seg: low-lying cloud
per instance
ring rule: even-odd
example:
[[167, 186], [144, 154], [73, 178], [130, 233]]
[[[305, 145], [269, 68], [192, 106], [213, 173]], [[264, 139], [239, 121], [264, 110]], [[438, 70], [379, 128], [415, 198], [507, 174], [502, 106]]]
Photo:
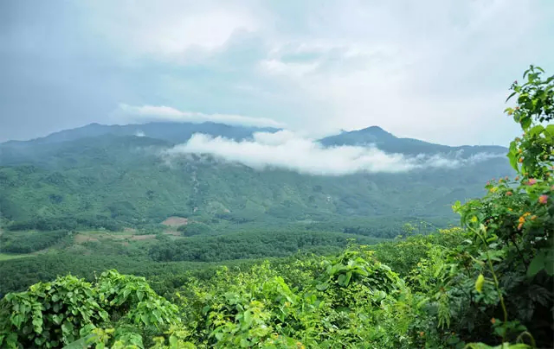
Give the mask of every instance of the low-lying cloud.
[[253, 139], [238, 141], [221, 137], [213, 137], [202, 134], [195, 134], [188, 142], [164, 151], [164, 155], [171, 157], [189, 154], [206, 154], [231, 163], [238, 163], [258, 170], [273, 169], [285, 169], [304, 174], [315, 175], [338, 176], [362, 172], [371, 173], [400, 173], [418, 169], [433, 168], [452, 169], [471, 163], [481, 162], [501, 155], [486, 153], [477, 154], [467, 158], [463, 158], [459, 156], [434, 155], [430, 156], [420, 155], [412, 157], [397, 153], [386, 153], [374, 146], [347, 146], [325, 147], [317, 141], [300, 137], [290, 131], [284, 130], [274, 133], [259, 132], [253, 134]]
[[125, 119], [126, 122], [172, 121], [173, 122], [212, 122], [221, 123], [229, 125], [236, 125], [260, 127], [275, 127], [279, 128], [285, 125], [269, 118], [259, 117], [252, 117], [239, 115], [225, 114], [209, 114], [194, 112], [181, 111], [172, 107], [166, 106], [153, 106], [149, 105], [139, 106], [133, 106], [125, 104], [119, 104], [118, 108], [114, 113], [121, 119]]

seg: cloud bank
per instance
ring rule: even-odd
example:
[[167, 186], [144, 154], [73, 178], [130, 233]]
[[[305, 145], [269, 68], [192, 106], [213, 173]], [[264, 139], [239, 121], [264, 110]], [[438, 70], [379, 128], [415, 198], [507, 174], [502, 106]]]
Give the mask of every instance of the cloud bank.
[[140, 106], [133, 106], [125, 104], [119, 104], [118, 108], [114, 113], [118, 118], [128, 122], [170, 121], [177, 122], [212, 122], [221, 123], [229, 125], [236, 125], [262, 127], [283, 127], [283, 124], [269, 118], [257, 117], [251, 117], [239, 115], [223, 114], [209, 114], [194, 112], [186, 112], [167, 106], [152, 106], [148, 105]]
[[[212, 116], [216, 113], [244, 116], [263, 116], [287, 125], [288, 129], [301, 130], [320, 135], [378, 125], [397, 135], [449, 145], [472, 144], [507, 144], [519, 131], [517, 124], [503, 115], [509, 86], [531, 63], [540, 65], [548, 72], [554, 71], [554, 0], [411, 1], [310, 0], [298, 1], [216, 0], [194, 1], [171, 0], [145, 1], [119, 1], [117, 7], [109, 0], [64, 1], [0, 0], [0, 67], [7, 67], [0, 72], [0, 140], [30, 138], [94, 122], [105, 124], [120, 123], [110, 115], [121, 101], [140, 108], [171, 106], [181, 111], [196, 111]], [[192, 118], [171, 111], [172, 118]]]
[[459, 155], [451, 157], [441, 155], [408, 157], [401, 154], [386, 153], [373, 146], [364, 147], [358, 146], [342, 146], [326, 148], [317, 141], [301, 137], [287, 130], [283, 130], [275, 133], [268, 133], [264, 132], [254, 133], [252, 140], [237, 141], [221, 137], [213, 137], [202, 134], [196, 134], [186, 143], [178, 145], [163, 152], [166, 157], [173, 157], [190, 154], [207, 154], [228, 162], [241, 164], [258, 170], [277, 169], [284, 169], [298, 172], [302, 174], [332, 176], [339, 176], [362, 172], [369, 173], [398, 173], [427, 168], [446, 169], [453, 169], [467, 164], [480, 162], [503, 155], [480, 153], [468, 158], [463, 158]]

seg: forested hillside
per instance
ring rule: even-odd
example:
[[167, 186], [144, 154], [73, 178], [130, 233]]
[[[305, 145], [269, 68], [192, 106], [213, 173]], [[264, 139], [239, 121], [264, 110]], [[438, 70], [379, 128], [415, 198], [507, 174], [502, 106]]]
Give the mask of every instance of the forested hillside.
[[[15, 229], [38, 229], [47, 230], [103, 227], [114, 230], [126, 227], [139, 227], [160, 222], [171, 216], [194, 217], [201, 222], [216, 220], [232, 225], [256, 222], [268, 226], [299, 221], [328, 222], [393, 217], [405, 222], [421, 219], [444, 226], [454, 220], [449, 205], [456, 200], [466, 200], [482, 194], [481, 184], [490, 178], [509, 175], [512, 171], [505, 158], [497, 157], [453, 168], [445, 167], [415, 169], [408, 172], [362, 172], [339, 176], [319, 176], [278, 169], [261, 170], [215, 158], [209, 155], [195, 154], [179, 157], [168, 157], [163, 151], [190, 138], [193, 133], [205, 133], [237, 140], [248, 139], [255, 132], [276, 130], [235, 127], [210, 123], [198, 124], [154, 123], [145, 125], [115, 126], [92, 125], [51, 135], [45, 138], [22, 142], [10, 142], [0, 145], [0, 203], [5, 226]], [[501, 147], [448, 147], [415, 140], [397, 138], [375, 127], [320, 140], [329, 147], [346, 144], [354, 145], [364, 141], [388, 152], [423, 157], [441, 156], [447, 159], [466, 159], [477, 154], [505, 154], [507, 150]], [[134, 136], [139, 129], [144, 135]]]
[[[462, 169], [456, 177], [450, 171], [423, 171], [392, 175], [356, 174], [341, 179], [302, 175], [286, 171], [260, 171], [192, 156], [168, 167], [155, 153], [145, 159], [144, 150], [165, 145], [168, 141], [142, 137], [106, 135], [64, 142], [50, 154], [47, 146], [39, 164], [4, 165], [2, 199], [10, 219], [0, 238], [0, 276], [1, 299], [0, 304], [0, 347], [5, 348], [526, 348], [553, 348], [554, 340], [554, 76], [545, 77], [542, 68], [532, 66], [523, 75], [524, 83], [514, 82], [506, 111], [524, 132], [510, 143], [506, 161], [516, 174], [482, 181], [483, 194], [467, 201], [452, 188], [473, 192], [474, 181], [506, 168], [496, 160]], [[449, 202], [461, 226], [439, 229], [417, 217]], [[345, 205], [338, 201], [343, 190], [359, 200]], [[394, 239], [374, 238], [376, 231], [402, 234]], [[433, 145], [393, 138], [395, 144], [406, 142], [426, 148]], [[430, 220], [443, 217], [442, 211], [428, 215]], [[189, 195], [193, 203], [181, 204]], [[304, 199], [310, 193], [314, 201]]]

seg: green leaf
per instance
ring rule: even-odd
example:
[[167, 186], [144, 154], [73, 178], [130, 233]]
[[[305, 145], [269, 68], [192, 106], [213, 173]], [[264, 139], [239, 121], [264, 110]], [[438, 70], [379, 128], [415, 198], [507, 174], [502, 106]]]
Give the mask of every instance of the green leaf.
[[522, 118], [520, 124], [521, 122], [521, 125], [524, 130], [528, 129], [532, 122], [532, 119], [530, 117], [526, 116], [527, 117]]
[[537, 135], [543, 132], [544, 128], [542, 125], [537, 125], [533, 127], [529, 132], [530, 135], [533, 136]]
[[482, 293], [482, 290], [485, 280], [484, 276], [481, 274], [480, 274], [477, 279], [475, 283], [475, 289], [478, 291], [476, 292]]
[[348, 286], [352, 277], [352, 271], [350, 271], [346, 273], [345, 285]]
[[529, 266], [527, 271], [527, 275], [528, 277], [532, 277], [534, 276], [545, 267], [545, 265], [546, 255], [544, 251], [541, 251], [534, 257]]
[[22, 322], [23, 324], [24, 319], [23, 315], [19, 314], [18, 314], [11, 316], [11, 321], [14, 326], [18, 329], [20, 329]]
[[509, 95], [505, 102], [506, 102], [512, 98], [516, 93], [515, 91]]
[[329, 284], [327, 283], [323, 283], [316, 285], [316, 288], [320, 291], [324, 291], [329, 288]]
[[170, 348], [175, 349], [179, 348], [178, 339], [175, 335], [171, 335], [169, 338], [169, 342]]
[[243, 315], [243, 319], [245, 324], [248, 328], [251, 326], [252, 322], [252, 315], [251, 311], [247, 310], [248, 311], [245, 311]]
[[73, 324], [67, 321], [66, 321], [62, 324], [61, 328], [64, 335], [65, 336], [66, 336], [70, 335], [73, 331], [74, 329]]
[[417, 306], [418, 310], [420, 308], [429, 301], [429, 298], [426, 297], [423, 299], [419, 302], [418, 302]]
[[517, 154], [510, 151], [507, 155], [507, 156], [509, 160], [510, 164], [514, 170], [518, 171], [518, 159]]
[[554, 249], [550, 249], [546, 255], [547, 255], [545, 265], [545, 269], [547, 273], [549, 276], [553, 276], [554, 274]]
[[149, 325], [150, 324], [149, 319], [147, 314], [141, 314], [140, 316], [140, 320], [146, 325]]
[[34, 329], [35, 333], [39, 334], [42, 333], [42, 328], [43, 322], [42, 318], [33, 318], [32, 322]]

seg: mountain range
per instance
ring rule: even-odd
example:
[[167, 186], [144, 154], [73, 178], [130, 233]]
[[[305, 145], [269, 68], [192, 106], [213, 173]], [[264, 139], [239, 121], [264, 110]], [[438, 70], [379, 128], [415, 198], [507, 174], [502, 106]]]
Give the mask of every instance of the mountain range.
[[482, 184], [493, 177], [511, 175], [512, 171], [505, 156], [507, 149], [497, 146], [468, 146], [452, 147], [406, 138], [399, 138], [376, 126], [326, 137], [316, 142], [324, 149], [335, 149], [345, 146], [372, 147], [388, 154], [396, 154], [415, 159], [439, 157], [442, 162], [457, 161], [459, 166], [423, 167], [401, 172], [374, 172], [358, 171], [339, 176], [310, 175], [278, 167], [258, 169], [210, 154], [189, 154], [168, 159], [163, 152], [187, 141], [196, 133], [238, 141], [252, 141], [256, 133], [276, 133], [279, 129], [232, 126], [210, 122], [198, 124], [190, 123], [157, 122], [145, 124], [111, 125], [91, 124], [80, 128], [62, 131], [40, 138], [27, 141], [10, 141], [0, 144], [0, 209], [5, 222], [27, 228], [37, 228], [71, 222], [75, 225], [116, 225], [134, 227], [158, 223], [171, 216], [181, 216], [218, 227], [249, 225], [277, 225], [296, 223], [311, 225], [324, 225], [338, 222], [342, 229], [368, 225], [387, 225], [392, 221], [398, 223], [416, 220], [424, 220], [442, 225], [455, 219], [450, 207], [453, 202], [480, 196], [483, 192]]

